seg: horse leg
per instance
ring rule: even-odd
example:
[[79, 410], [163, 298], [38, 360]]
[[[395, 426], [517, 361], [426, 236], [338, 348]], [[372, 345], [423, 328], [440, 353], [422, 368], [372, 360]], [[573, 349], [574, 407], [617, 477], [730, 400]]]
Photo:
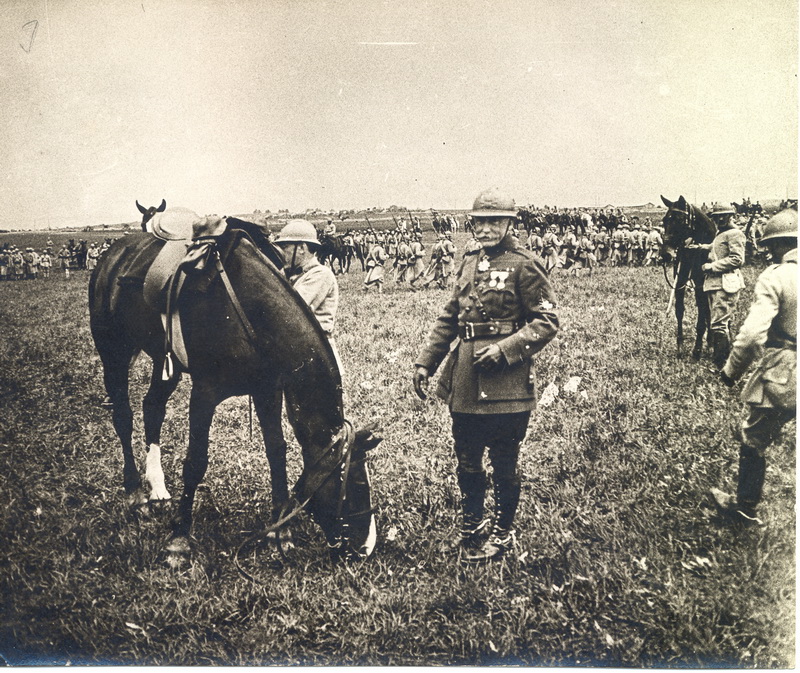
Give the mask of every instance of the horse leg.
[[269, 391], [263, 394], [254, 395], [253, 402], [262, 430], [266, 454], [270, 467], [272, 511], [272, 520], [276, 521], [281, 511], [288, 501], [289, 497], [286, 461], [287, 446], [282, 430], [281, 419], [283, 395], [279, 388], [275, 391]]
[[176, 388], [180, 379], [180, 375], [175, 376], [169, 381], [162, 381], [163, 359], [155, 359], [153, 363], [150, 385], [143, 401], [143, 414], [145, 437], [145, 442], [147, 449], [145, 464], [145, 479], [150, 488], [149, 501], [163, 501], [170, 500], [171, 496], [166, 487], [161, 461], [160, 436], [166, 410], [167, 401]]
[[712, 334], [709, 329], [710, 323], [710, 308], [707, 294], [703, 291], [702, 284], [695, 281], [695, 297], [697, 308], [696, 340], [692, 355], [696, 360], [700, 359], [703, 349], [703, 338], [707, 331], [709, 347], [711, 346], [711, 342]]
[[123, 484], [125, 492], [132, 504], [134, 496], [141, 484], [132, 446], [133, 416], [129, 396], [129, 370], [137, 350], [129, 344], [96, 337], [104, 371], [104, 384], [112, 405], [112, 421], [122, 446], [123, 458]]
[[[681, 287], [676, 287], [675, 294], [675, 312], [677, 324], [677, 345], [678, 355], [681, 357], [684, 338], [683, 327], [683, 320], [685, 312], [685, 288]], [[676, 277], [676, 286], [679, 280]]]
[[192, 511], [196, 491], [204, 476], [208, 465], [208, 452], [209, 432], [215, 409], [219, 401], [219, 396], [211, 385], [206, 385], [195, 382], [192, 389], [190, 400], [190, 435], [187, 453], [183, 468], [184, 489], [173, 522], [173, 537], [167, 549], [174, 554], [187, 554], [189, 550], [188, 539], [192, 523]]

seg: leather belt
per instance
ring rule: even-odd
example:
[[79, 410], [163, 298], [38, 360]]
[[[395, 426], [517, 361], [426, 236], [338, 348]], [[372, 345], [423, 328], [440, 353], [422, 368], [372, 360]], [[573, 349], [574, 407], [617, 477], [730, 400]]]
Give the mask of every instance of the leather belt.
[[514, 321], [501, 321], [482, 322], [464, 322], [458, 324], [459, 337], [464, 341], [470, 341], [478, 338], [509, 335], [515, 333], [519, 328], [519, 324]]

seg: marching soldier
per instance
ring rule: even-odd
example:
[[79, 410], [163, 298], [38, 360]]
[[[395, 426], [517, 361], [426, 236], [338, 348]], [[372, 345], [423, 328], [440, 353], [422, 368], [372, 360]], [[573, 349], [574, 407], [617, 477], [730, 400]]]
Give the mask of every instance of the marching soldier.
[[367, 272], [365, 276], [363, 287], [364, 292], [367, 292], [371, 286], [377, 287], [378, 293], [383, 293], [384, 265], [388, 256], [382, 244], [376, 241], [370, 249], [366, 259]]
[[[482, 249], [464, 256], [453, 292], [431, 331], [426, 344], [417, 358], [413, 380], [416, 395], [425, 400], [428, 381], [450, 351], [451, 342], [457, 341], [441, 373], [437, 393], [450, 407], [462, 509], [462, 526], [456, 545], [466, 562], [476, 563], [500, 558], [514, 546], [513, 524], [520, 495], [520, 478], [517, 471], [518, 454], [535, 402], [535, 381], [531, 357], [545, 346], [557, 333], [558, 320], [554, 307], [556, 300], [546, 273], [527, 250], [516, 245], [509, 230], [518, 212], [513, 199], [496, 189], [488, 189], [477, 196], [471, 213]], [[488, 445], [495, 496], [495, 517], [491, 535], [481, 544], [487, 476], [483, 468], [483, 455]]]
[[559, 254], [562, 244], [556, 233], [556, 226], [551, 224], [548, 230], [543, 237], [543, 252], [545, 263], [545, 270], [549, 273], [555, 268], [560, 268], [562, 263]]
[[762, 357], [740, 395], [745, 411], [741, 431], [737, 493], [735, 498], [717, 489], [712, 489], [711, 494], [721, 512], [743, 523], [761, 523], [755, 511], [761, 499], [766, 472], [765, 450], [778, 436], [783, 426], [796, 416], [797, 264], [798, 212], [792, 209], [782, 211], [771, 218], [765, 227], [761, 242], [769, 251], [775, 263], [764, 271], [757, 280], [752, 306], [736, 338], [731, 352], [720, 374], [722, 381], [731, 387], [757, 358]]

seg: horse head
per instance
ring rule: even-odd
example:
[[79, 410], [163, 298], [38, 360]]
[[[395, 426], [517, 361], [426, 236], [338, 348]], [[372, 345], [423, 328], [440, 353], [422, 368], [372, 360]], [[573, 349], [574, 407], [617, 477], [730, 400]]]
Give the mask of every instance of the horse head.
[[295, 489], [298, 499], [309, 501], [308, 509], [326, 536], [333, 560], [350, 560], [367, 558], [373, 552], [377, 539], [377, 529], [372, 505], [371, 486], [368, 469], [366, 464], [367, 452], [379, 444], [383, 439], [373, 433], [378, 429], [374, 423], [354, 433], [349, 423], [345, 423], [339, 440], [335, 437], [334, 449], [340, 444], [341, 450], [328, 452], [335, 460], [323, 460], [302, 475]]
[[138, 209], [143, 216], [142, 223], [141, 222], [142, 231], [146, 231], [146, 225], [148, 221], [154, 217], [157, 212], [163, 212], [166, 208], [166, 202], [163, 198], [161, 205], [157, 207], [152, 206], [145, 208], [136, 201], [136, 205]]
[[678, 250], [683, 246], [684, 242], [690, 235], [690, 206], [682, 194], [677, 201], [670, 201], [662, 195], [661, 199], [668, 209], [662, 221], [664, 230], [662, 254], [662, 259], [666, 264], [675, 258]]

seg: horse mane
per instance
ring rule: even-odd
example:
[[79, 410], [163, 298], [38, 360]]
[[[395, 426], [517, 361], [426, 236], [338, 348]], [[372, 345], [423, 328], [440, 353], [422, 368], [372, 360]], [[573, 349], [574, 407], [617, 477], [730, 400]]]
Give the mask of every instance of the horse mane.
[[693, 228], [696, 233], [694, 238], [697, 243], [708, 243], [712, 242], [717, 232], [716, 226], [707, 214], [693, 204], [689, 204], [690, 218], [691, 216]]
[[[326, 352], [335, 371], [335, 384], [337, 388], [339, 397], [339, 406], [342, 406], [341, 392], [342, 388], [341, 373], [336, 364], [336, 358], [329, 340], [319, 323], [313, 311], [297, 292], [281, 270], [285, 263], [282, 252], [271, 243], [261, 227], [253, 223], [229, 217], [227, 220], [229, 224], [228, 228], [219, 239], [220, 256], [224, 265], [228, 257], [239, 245], [242, 239], [249, 241], [259, 253], [263, 254], [268, 263], [263, 264], [264, 268], [273, 275], [288, 294], [294, 296], [296, 306], [306, 317], [312, 330], [317, 334], [322, 347]], [[278, 254], [278, 262], [272, 257]]]
[[282, 269], [285, 264], [285, 259], [281, 250], [270, 241], [268, 233], [264, 227], [252, 222], [233, 217], [227, 217], [228, 230], [239, 230], [245, 233], [251, 241], [278, 269]]

